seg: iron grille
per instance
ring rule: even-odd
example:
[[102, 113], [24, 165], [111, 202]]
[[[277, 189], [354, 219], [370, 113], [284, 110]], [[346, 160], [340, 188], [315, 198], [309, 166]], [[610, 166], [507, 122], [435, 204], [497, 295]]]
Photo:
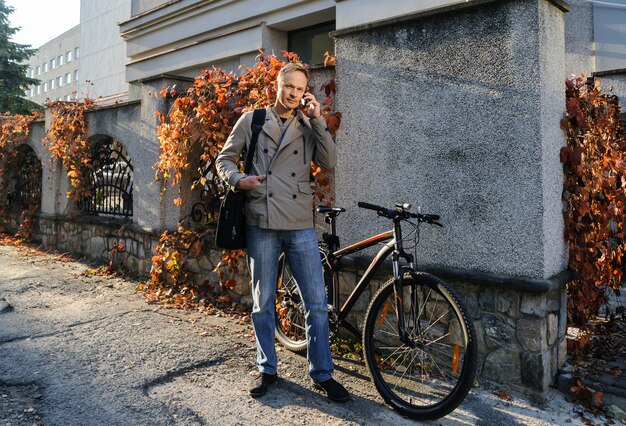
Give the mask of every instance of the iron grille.
[[109, 140], [95, 145], [94, 153], [93, 166], [89, 174], [89, 179], [91, 190], [91, 196], [82, 200], [80, 206], [85, 213], [122, 216], [133, 216], [133, 167], [129, 157], [123, 146], [115, 140]]
[[31, 147], [27, 145], [22, 145], [19, 150], [15, 171], [9, 182], [9, 189], [7, 197], [9, 206], [16, 208], [28, 208], [34, 205], [39, 210], [41, 202], [42, 178], [42, 166], [40, 161]]
[[193, 221], [204, 226], [210, 226], [216, 224], [221, 201], [226, 192], [226, 187], [217, 174], [215, 168], [215, 160], [211, 161], [203, 170], [203, 176], [204, 186], [200, 193], [200, 200], [193, 204], [190, 216]]

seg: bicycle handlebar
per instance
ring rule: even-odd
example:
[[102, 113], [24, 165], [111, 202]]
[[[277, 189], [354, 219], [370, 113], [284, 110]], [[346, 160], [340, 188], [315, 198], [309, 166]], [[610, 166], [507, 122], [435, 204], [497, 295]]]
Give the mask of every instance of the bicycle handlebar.
[[418, 219], [418, 221], [424, 222], [442, 227], [443, 225], [438, 222], [441, 216], [433, 214], [426, 214], [414, 213], [407, 211], [408, 208], [401, 204], [397, 204], [395, 209], [390, 209], [365, 202], [357, 202], [358, 207], [375, 211], [381, 216], [391, 219], [395, 219], [397, 218], [404, 219], [413, 218]]
[[371, 210], [377, 211], [378, 212], [387, 211], [389, 210], [380, 206], [379, 206], [364, 202], [359, 202], [357, 203], [358, 207]]

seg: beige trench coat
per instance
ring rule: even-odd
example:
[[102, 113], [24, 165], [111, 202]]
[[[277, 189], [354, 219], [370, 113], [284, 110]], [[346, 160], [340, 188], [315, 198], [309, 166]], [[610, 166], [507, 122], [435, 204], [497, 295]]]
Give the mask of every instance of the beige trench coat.
[[[281, 141], [281, 129], [278, 120], [268, 106], [263, 130], [259, 135], [250, 175], [266, 175], [267, 179], [257, 188], [248, 191], [245, 211], [247, 224], [266, 229], [281, 230], [299, 230], [313, 227], [312, 209], [314, 189], [310, 182], [310, 164], [312, 160], [319, 166], [326, 169], [335, 167], [336, 161], [336, 153], [335, 144], [322, 117], [310, 119], [298, 110], [297, 115], [291, 122]], [[239, 169], [236, 164], [244, 147], [249, 147], [252, 134], [251, 125], [253, 112], [247, 112], [239, 119], [216, 160], [217, 173], [232, 188], [245, 176]]]

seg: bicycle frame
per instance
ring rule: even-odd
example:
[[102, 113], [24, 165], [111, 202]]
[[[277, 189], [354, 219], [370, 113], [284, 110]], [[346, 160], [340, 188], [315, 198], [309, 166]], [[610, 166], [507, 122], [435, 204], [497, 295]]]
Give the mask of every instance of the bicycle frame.
[[[405, 270], [414, 271], [414, 261], [412, 255], [404, 251], [403, 247], [400, 220], [394, 220], [394, 229], [371, 237], [343, 248], [339, 248], [339, 239], [336, 234], [335, 216], [326, 216], [326, 222], [330, 224], [331, 234], [323, 233], [323, 241], [329, 250], [323, 250], [326, 255], [323, 260], [325, 284], [329, 290], [329, 304], [335, 308], [337, 316], [337, 324], [342, 326], [360, 338], [360, 333], [357, 328], [345, 321], [349, 313], [363, 292], [389, 255], [393, 254], [392, 258], [394, 279], [394, 291], [396, 302], [396, 310], [398, 317], [399, 337], [406, 343], [410, 343], [404, 323], [403, 306], [401, 296], [402, 281]], [[373, 259], [355, 287], [342, 306], [338, 310], [339, 296], [339, 281], [340, 259], [348, 255], [353, 254], [383, 242], [386, 242]], [[399, 262], [400, 258], [406, 259], [408, 266], [401, 267]]]

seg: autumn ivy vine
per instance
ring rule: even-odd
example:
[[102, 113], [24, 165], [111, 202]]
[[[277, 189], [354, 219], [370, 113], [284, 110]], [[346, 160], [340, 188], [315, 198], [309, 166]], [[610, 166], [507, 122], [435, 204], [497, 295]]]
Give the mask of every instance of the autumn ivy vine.
[[595, 79], [582, 77], [566, 80], [566, 116], [561, 124], [567, 133], [567, 145], [560, 150], [560, 160], [564, 165], [565, 179], [563, 197], [566, 206], [565, 215], [565, 238], [569, 247], [569, 268], [577, 273], [577, 278], [568, 285], [568, 319], [571, 324], [584, 326], [588, 320], [597, 314], [601, 306], [606, 303], [606, 290], [620, 290], [623, 271], [625, 202], [626, 190], [626, 138], [620, 116], [620, 110], [617, 97], [603, 92]]
[[[215, 67], [202, 72], [189, 89], [182, 94], [171, 88], [162, 89], [160, 96], [174, 98], [172, 109], [166, 115], [156, 112], [160, 122], [157, 131], [160, 147], [159, 159], [155, 165], [156, 179], [180, 190], [173, 203], [180, 206], [184, 204], [180, 191], [182, 177], [194, 173], [191, 189], [206, 188], [209, 200], [215, 199], [225, 192], [225, 187], [216, 173], [215, 160], [237, 120], [244, 112], [274, 103], [276, 94], [276, 78], [283, 65], [288, 62], [298, 61], [298, 55], [284, 51], [282, 59], [274, 55], [266, 55], [261, 52], [256, 63], [250, 67], [242, 68], [240, 76]], [[152, 262], [151, 282], [145, 286], [153, 298], [165, 294], [170, 301], [174, 293], [195, 298], [193, 276], [188, 269], [186, 258], [196, 252], [203, 249], [204, 236], [210, 233], [210, 226], [218, 219], [209, 213], [198, 230], [181, 225], [176, 232], [162, 234]], [[225, 251], [216, 269], [220, 283], [225, 288], [234, 288], [237, 283], [236, 278], [244, 251]], [[335, 82], [331, 79], [321, 87], [327, 97], [322, 102], [322, 113], [333, 135], [340, 125], [341, 113], [334, 111]], [[312, 174], [318, 185], [317, 202], [332, 202], [329, 173], [314, 165]], [[333, 66], [335, 59], [326, 53], [325, 66]]]
[[[0, 215], [5, 218], [8, 198], [7, 199], [8, 183], [6, 180], [6, 172], [11, 166], [17, 157], [19, 146], [27, 142], [33, 121], [43, 118], [42, 112], [37, 111], [33, 111], [31, 115], [11, 115], [7, 114], [0, 116], [0, 180], [2, 183], [0, 186]], [[32, 222], [37, 206], [27, 205], [24, 210], [20, 215], [20, 223], [18, 232], [16, 236], [19, 240], [29, 240], [32, 234]]]
[[[82, 199], [90, 195], [90, 187], [86, 174], [92, 165], [91, 151], [86, 138], [86, 125], [85, 112], [96, 107], [92, 99], [85, 99], [81, 101], [48, 103], [47, 107], [52, 116], [52, 122], [46, 136], [42, 141], [43, 145], [47, 147], [51, 154], [51, 159], [60, 161], [66, 170], [72, 188], [67, 194], [68, 198], [76, 200]], [[17, 155], [19, 146], [27, 142], [33, 121], [43, 118], [43, 113], [34, 110], [31, 115], [8, 115], [0, 116], [0, 160], [3, 164], [0, 168], [0, 179], [2, 179], [7, 169]], [[33, 231], [33, 220], [40, 206], [27, 205], [20, 216], [20, 223], [16, 238], [20, 240], [27, 240], [31, 238]], [[8, 183], [4, 182], [0, 187], [0, 215], [5, 216], [6, 210]]]
[[67, 173], [72, 188], [66, 194], [68, 198], [78, 201], [91, 196], [91, 189], [86, 174], [92, 166], [92, 156], [91, 149], [86, 137], [87, 127], [85, 112], [95, 108], [95, 102], [91, 99], [87, 98], [80, 101], [48, 103], [47, 107], [52, 114], [52, 122], [43, 143], [50, 151], [52, 160], [60, 161]]

